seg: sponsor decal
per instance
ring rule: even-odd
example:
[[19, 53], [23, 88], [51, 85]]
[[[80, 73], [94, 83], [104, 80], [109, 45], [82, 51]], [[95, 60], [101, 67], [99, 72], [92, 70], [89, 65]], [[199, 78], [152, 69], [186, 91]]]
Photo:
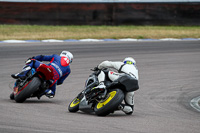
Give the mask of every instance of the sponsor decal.
[[113, 75], [117, 75], [118, 77], [119, 74], [115, 72], [110, 71], [110, 74]]
[[62, 75], [63, 75], [61, 70], [59, 66], [57, 64], [53, 63], [50, 64], [55, 67], [59, 72], [60, 73], [60, 77], [62, 77]]

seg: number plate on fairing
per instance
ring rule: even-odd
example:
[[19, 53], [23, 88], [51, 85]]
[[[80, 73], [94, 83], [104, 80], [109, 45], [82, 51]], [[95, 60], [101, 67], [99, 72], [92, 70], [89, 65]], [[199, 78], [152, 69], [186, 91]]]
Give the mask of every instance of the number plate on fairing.
[[14, 94], [17, 94], [19, 90], [18, 87], [14, 87]]

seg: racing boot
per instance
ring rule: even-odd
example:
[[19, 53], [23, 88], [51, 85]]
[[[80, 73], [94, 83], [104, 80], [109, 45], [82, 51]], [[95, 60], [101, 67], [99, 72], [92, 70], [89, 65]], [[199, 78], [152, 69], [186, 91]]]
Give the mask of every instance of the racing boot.
[[104, 82], [100, 82], [99, 85], [91, 89], [93, 90], [100, 89], [101, 90], [105, 90], [106, 89], [106, 85], [105, 87]]
[[133, 113], [134, 109], [134, 105], [121, 104], [118, 106], [118, 110], [122, 110], [125, 114], [130, 115]]
[[12, 74], [11, 77], [15, 79], [19, 79], [18, 78], [22, 79], [22, 80], [26, 78], [26, 74], [31, 70], [31, 67], [29, 66], [25, 66], [22, 70], [22, 72], [16, 74]]
[[53, 90], [47, 89], [46, 88], [45, 92], [42, 93], [37, 95], [38, 100], [39, 99], [44, 95], [49, 98], [53, 98], [55, 96], [55, 92], [51, 91]]
[[48, 89], [45, 91], [45, 96], [47, 96], [48, 98], [52, 98], [56, 95], [55, 94], [52, 90]]

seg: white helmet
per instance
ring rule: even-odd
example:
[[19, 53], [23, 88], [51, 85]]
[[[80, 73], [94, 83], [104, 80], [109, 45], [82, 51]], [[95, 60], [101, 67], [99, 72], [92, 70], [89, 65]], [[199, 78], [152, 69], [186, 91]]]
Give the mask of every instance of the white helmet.
[[136, 61], [131, 57], [127, 57], [123, 60], [124, 64], [131, 64], [136, 65]]
[[62, 57], [63, 56], [67, 57], [70, 61], [71, 64], [73, 60], [73, 56], [71, 52], [67, 51], [62, 51], [60, 55]]

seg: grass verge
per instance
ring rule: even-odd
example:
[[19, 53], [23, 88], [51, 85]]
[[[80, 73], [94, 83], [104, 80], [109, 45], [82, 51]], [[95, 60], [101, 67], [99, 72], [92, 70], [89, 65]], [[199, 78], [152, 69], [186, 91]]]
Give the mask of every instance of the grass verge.
[[129, 38], [142, 39], [149, 38], [153, 39], [170, 38], [200, 38], [200, 26], [123, 26], [125, 25], [119, 26], [86, 26], [88, 25], [80, 26], [55, 26], [33, 25], [0, 25], [0, 40], [35, 40], [54, 39], [58, 39], [62, 40], [69, 39], [83, 39], [87, 38], [98, 39], [103, 39], [107, 38], [116, 39]]

